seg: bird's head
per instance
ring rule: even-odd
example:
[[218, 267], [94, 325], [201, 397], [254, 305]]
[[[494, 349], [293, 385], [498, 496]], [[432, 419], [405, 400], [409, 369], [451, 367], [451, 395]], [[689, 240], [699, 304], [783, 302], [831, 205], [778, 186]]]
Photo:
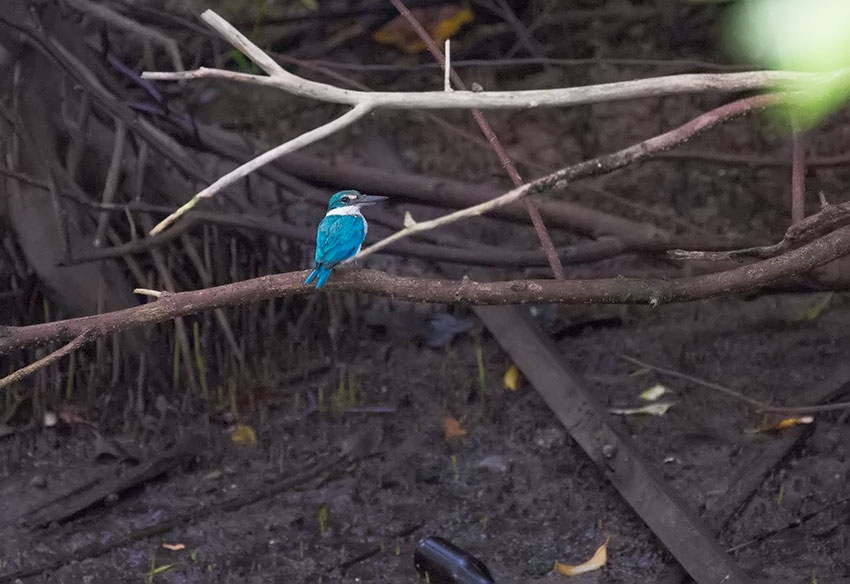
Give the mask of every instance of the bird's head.
[[346, 190], [335, 193], [329, 200], [328, 211], [348, 207], [353, 207], [358, 208], [362, 206], [378, 203], [387, 199], [387, 197], [365, 195], [355, 190]]

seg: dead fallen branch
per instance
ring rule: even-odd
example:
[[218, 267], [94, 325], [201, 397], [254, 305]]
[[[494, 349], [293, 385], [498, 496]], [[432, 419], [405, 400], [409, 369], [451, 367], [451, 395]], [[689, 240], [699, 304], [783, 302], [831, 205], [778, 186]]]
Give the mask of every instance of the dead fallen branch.
[[190, 435], [181, 440], [176, 446], [152, 459], [126, 471], [116, 478], [114, 469], [110, 468], [103, 473], [101, 479], [88, 488], [81, 491], [76, 487], [69, 492], [62, 493], [42, 508], [27, 513], [20, 519], [29, 527], [41, 527], [54, 522], [60, 523], [75, 517], [84, 511], [104, 501], [111, 495], [119, 495], [145, 484], [178, 467], [188, 460], [200, 454], [203, 450], [204, 438], [198, 435]]
[[[142, 528], [135, 528], [124, 534], [112, 537], [103, 542], [98, 541], [66, 554], [62, 554], [41, 564], [0, 574], [0, 584], [11, 582], [41, 574], [48, 571], [55, 570], [67, 564], [99, 556], [154, 536], [161, 535], [190, 524], [202, 521], [214, 511], [225, 512], [232, 512], [302, 485], [313, 479], [348, 463], [353, 464], [371, 453], [372, 444], [370, 440], [374, 441], [373, 432], [368, 427], [350, 438], [342, 448], [341, 452], [328, 455], [313, 465], [281, 478], [272, 484], [263, 486], [210, 505], [200, 505], [188, 511], [180, 513]], [[199, 443], [198, 437], [187, 437], [182, 446], [178, 446], [171, 452], [179, 455], [181, 460], [195, 453]]]
[[750, 584], [751, 580], [721, 548], [711, 532], [700, 521], [674, 488], [666, 484], [651, 462], [644, 458], [628, 433], [612, 420], [595, 395], [564, 362], [560, 348], [546, 335], [541, 332], [528, 314], [506, 308], [478, 307], [476, 313], [542, 397], [555, 415], [588, 456], [694, 580], [700, 583]]
[[[357, 292], [390, 297], [401, 300], [449, 304], [500, 305], [551, 303], [659, 304], [694, 300], [749, 291], [813, 269], [850, 253], [850, 226], [845, 226], [814, 241], [775, 257], [719, 273], [674, 279], [648, 278], [614, 278], [579, 280], [535, 280], [480, 282], [464, 279], [460, 281], [396, 276], [374, 270], [338, 270], [326, 285], [328, 290]], [[99, 315], [22, 327], [0, 327], [0, 355], [16, 349], [49, 342], [62, 342], [85, 334], [87, 340], [208, 310], [285, 296], [315, 293], [314, 289], [303, 285], [307, 270], [266, 276], [227, 285], [187, 292], [165, 294], [156, 301], [140, 306]]]

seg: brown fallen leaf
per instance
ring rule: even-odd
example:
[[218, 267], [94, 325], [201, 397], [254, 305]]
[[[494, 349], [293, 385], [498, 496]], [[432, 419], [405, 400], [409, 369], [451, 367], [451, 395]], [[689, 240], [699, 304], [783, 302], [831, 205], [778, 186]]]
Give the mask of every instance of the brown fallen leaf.
[[801, 424], [809, 424], [813, 423], [814, 419], [812, 416], [804, 416], [800, 417], [786, 418], [777, 423], [770, 426], [763, 427], [759, 429], [759, 432], [767, 433], [772, 432], [777, 432], [777, 431]]
[[571, 565], [563, 564], [557, 561], [555, 563], [554, 570], [559, 573], [568, 576], [573, 576], [600, 569], [607, 563], [607, 546], [611, 537], [606, 537], [605, 543], [599, 547], [591, 558], [587, 561], [579, 565]]
[[460, 420], [448, 415], [443, 418], [443, 426], [444, 436], [446, 440], [450, 440], [464, 436], [468, 433], [461, 425]]

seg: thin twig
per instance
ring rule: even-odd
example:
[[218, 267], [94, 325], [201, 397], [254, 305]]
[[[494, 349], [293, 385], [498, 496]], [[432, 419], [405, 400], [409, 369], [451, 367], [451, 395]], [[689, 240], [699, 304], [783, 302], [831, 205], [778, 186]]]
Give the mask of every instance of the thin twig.
[[[51, 203], [56, 221], [58, 252], [61, 261], [69, 261], [71, 256], [71, 242], [68, 227], [69, 222], [68, 213], [62, 201], [61, 193], [56, 180], [56, 174], [60, 168], [57, 160], [44, 152], [35, 141], [32, 133], [26, 130], [24, 122], [17, 109], [8, 108], [0, 102], [0, 111], [10, 124], [14, 132], [15, 138], [20, 140], [31, 153], [41, 159], [46, 178], [46, 182], [51, 199]], [[13, 94], [17, 100], [18, 91], [14, 90]]]
[[[788, 167], [792, 164], [788, 157], [773, 157], [758, 155], [732, 154], [719, 152], [684, 149], [660, 154], [659, 158], [671, 160], [689, 161], [736, 166], [757, 167]], [[829, 156], [807, 157], [806, 166], [810, 168], [826, 168], [850, 165], [850, 154], [838, 154]]]
[[94, 338], [84, 331], [67, 344], [38, 360], [16, 371], [0, 380], [0, 390], [53, 363], [88, 342]]
[[510, 5], [504, 0], [496, 0], [496, 2], [501, 9], [501, 17], [514, 29], [519, 41], [526, 49], [531, 56], [537, 58], [541, 58], [545, 57], [545, 51], [533, 38], [529, 31], [515, 13]]
[[814, 240], [822, 234], [833, 230], [850, 222], [850, 202], [836, 205], [825, 204], [819, 212], [792, 223], [781, 241], [771, 245], [751, 247], [733, 250], [713, 251], [696, 251], [676, 249], [667, 252], [668, 258], [680, 260], [717, 261], [723, 261], [748, 257], [763, 258], [774, 257], [796, 245]]
[[643, 368], [649, 369], [658, 373], [681, 379], [716, 391], [733, 398], [746, 403], [759, 412], [770, 413], [801, 414], [836, 411], [850, 409], [850, 402], [841, 402], [824, 405], [798, 406], [775, 406], [762, 402], [730, 388], [696, 377], [674, 370], [656, 366], [626, 355], [620, 355], [623, 359]]
[[[127, 125], [121, 120], [116, 120], [115, 125], [115, 137], [112, 155], [101, 199], [102, 203], [106, 205], [111, 204], [117, 190], [121, 173], [121, 166], [124, 160], [124, 150], [126, 142], [127, 132]], [[109, 217], [107, 211], [103, 211], [99, 214], [96, 232], [93, 244], [96, 247], [102, 247], [107, 228]]]
[[492, 200], [457, 211], [432, 220], [420, 222], [405, 228], [378, 242], [362, 250], [355, 258], [359, 260], [376, 252], [394, 242], [419, 232], [429, 230], [467, 218], [477, 216], [517, 201], [533, 193], [558, 189], [575, 180], [606, 173], [650, 157], [655, 153], [668, 149], [689, 139], [701, 132], [745, 113], [773, 105], [781, 99], [780, 94], [755, 96], [727, 104], [704, 114], [672, 130], [614, 153], [606, 155], [571, 166], [516, 188]]
[[[850, 502], [850, 495], [846, 495], [833, 500], [810, 512], [801, 515], [781, 527], [769, 529], [755, 537], [735, 545], [725, 550], [729, 553], [735, 553], [743, 549], [772, 537], [784, 531], [797, 528], [826, 511], [832, 508], [845, 503]], [[846, 523], [846, 518], [842, 517], [839, 523]]]
[[174, 66], [179, 69], [183, 69], [183, 61], [176, 41], [157, 30], [141, 24], [116, 12], [104, 5], [86, 0], [67, 0], [70, 5], [79, 11], [93, 16], [115, 26], [123, 29], [141, 37], [155, 41], [163, 46], [171, 59]]
[[795, 224], [801, 221], [805, 218], [805, 149], [802, 132], [795, 123], [792, 138], [791, 194], [791, 223]]
[[134, 294], [142, 295], [152, 297], [158, 299], [170, 293], [166, 292], [155, 290], [143, 288], [135, 288], [133, 291]]
[[[593, 58], [543, 58], [466, 59], [453, 61], [453, 69], [475, 67], [479, 68], [513, 67], [527, 68], [534, 65], [540, 65], [564, 67], [591, 67], [595, 66], [612, 67], [644, 67], [659, 68], [702, 69], [708, 71], [717, 71], [738, 72], [745, 71], [746, 67], [735, 64], [725, 64], [695, 59], [654, 59], [597, 57]], [[342, 71], [387, 72], [416, 72], [442, 68], [437, 63], [406, 64], [372, 64], [354, 63], [315, 59], [304, 60], [287, 55], [276, 55], [277, 58], [288, 63], [309, 68], [320, 67]]]
[[449, 92], [453, 91], [451, 83], [451, 52], [450, 39], [445, 39], [445, 49], [444, 53], [445, 55], [444, 76], [444, 91]]
[[[534, 202], [526, 198], [523, 203], [554, 274], [555, 278], [560, 280], [565, 278], [565, 272], [550, 235], [539, 210]], [[447, 59], [440, 51], [428, 32], [406, 7], [402, 0], [390, 0], [399, 12], [408, 22], [421, 38], [436, 61], [442, 63], [446, 71], [446, 75], [452, 79], [459, 89], [464, 90], [466, 86], [458, 73], [452, 70]], [[512, 160], [507, 153], [498, 137], [481, 110], [474, 107], [471, 112], [476, 122], [517, 189], [522, 186], [524, 182]]]

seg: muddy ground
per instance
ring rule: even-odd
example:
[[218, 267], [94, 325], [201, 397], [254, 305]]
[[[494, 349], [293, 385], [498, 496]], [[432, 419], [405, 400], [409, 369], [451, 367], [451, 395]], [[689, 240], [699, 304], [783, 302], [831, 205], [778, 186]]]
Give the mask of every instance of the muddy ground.
[[[74, 423], [20, 432], [0, 439], [0, 575], [40, 563], [178, 515], [182, 519], [168, 531], [27, 579], [33, 582], [375, 582], [416, 582], [411, 549], [423, 535], [441, 535], [480, 557], [500, 582], [678, 582], [673, 559], [566, 433], [532, 388], [521, 379], [517, 391], [505, 390], [501, 378], [511, 363], [495, 342], [465, 309], [417, 307], [362, 297], [347, 298], [338, 365], [321, 366], [330, 353], [324, 308], [295, 340], [283, 324], [235, 384], [233, 408], [228, 393], [213, 411], [187, 410], [180, 390], [146, 394], [144, 403], [127, 405], [127, 387], [105, 387], [94, 405], [53, 404]], [[719, 504], [750, 452], [784, 435], [753, 432], [766, 421], [745, 404], [694, 384], [643, 370], [621, 359], [626, 355], [726, 385], [765, 403], [804, 404], [816, 385], [848, 359], [850, 304], [839, 294], [814, 318], [805, 314], [823, 295], [773, 295], [654, 307], [536, 307], [540, 324], [556, 335], [565, 360], [580, 373], [607, 407], [640, 406], [639, 393], [659, 380], [670, 388], [673, 405], [665, 416], [620, 416], [620, 422], [673, 486], [703, 515]], [[748, 571], [767, 582], [850, 582], [850, 509], [837, 501], [848, 494], [850, 429], [841, 411], [816, 415], [799, 444], [729, 522], [719, 539]], [[691, 229], [710, 234], [752, 234], [768, 242], [780, 238], [788, 219], [789, 168], [759, 167], [661, 159], [615, 173], [591, 184], [641, 206], [641, 210], [577, 187], [567, 197], [681, 231]], [[721, 96], [681, 96], [609, 105], [487, 115], [514, 155], [553, 169], [622, 147], [671, 127], [723, 102]], [[467, 180], [507, 184], [493, 155], [406, 114], [389, 111], [310, 149], [312, 153]], [[683, 7], [674, 24], [662, 13], [635, 20], [584, 22], [568, 39], [552, 27], [540, 29], [537, 38], [553, 56], [723, 59], [713, 47], [712, 9]], [[68, 520], [34, 529], [17, 525], [24, 514], [63, 492], [147, 460], [193, 434], [198, 454], [161, 477]], [[463, 75], [489, 88], [577, 85], [700, 69], [625, 66], [600, 63], [581, 67], [471, 68]], [[754, 115], [705, 134], [686, 146], [690, 150], [788, 157], [788, 138], [769, 120]], [[391, 316], [364, 317], [376, 308], [405, 316], [444, 313], [470, 320], [473, 327], [439, 349], [399, 333]], [[287, 97], [275, 109], [282, 136], [311, 127], [337, 109]], [[432, 70], [394, 73], [347, 72], [374, 87], [405, 90], [439, 87], [442, 77]], [[404, 57], [362, 39], [323, 58], [368, 62], [428, 62], [427, 56]], [[806, 189], [842, 203], [849, 171], [839, 166], [809, 169]], [[812, 155], [836, 155], [847, 149], [846, 116], [837, 116], [809, 137]], [[661, 261], [628, 257], [570, 269], [573, 274], [597, 276], [660, 269]], [[608, 563], [602, 570], [570, 580], [550, 574], [553, 562], [582, 563], [609, 537]], [[505, 225], [482, 219], [462, 229], [504, 243]], [[377, 258], [374, 263], [401, 272], [424, 273], [433, 267], [413, 260]], [[278, 492], [251, 504], [224, 509], [215, 505], [275, 487]], [[256, 430], [256, 445], [234, 443], [231, 432], [238, 421]], [[469, 52], [493, 58], [512, 43], [505, 39], [482, 47], [480, 38]], [[442, 430], [446, 415], [459, 419], [467, 435], [446, 441]], [[533, 247], [532, 230], [513, 226], [508, 245]], [[442, 116], [472, 134], [475, 130], [465, 113], [453, 112]], [[238, 121], [243, 106], [231, 100], [217, 113]], [[285, 489], [279, 482], [318, 465], [322, 468]], [[529, 179], [543, 171], [525, 165], [522, 169]], [[184, 545], [179, 551], [164, 550], [162, 543]], [[805, 516], [800, 526], [780, 529]]]

